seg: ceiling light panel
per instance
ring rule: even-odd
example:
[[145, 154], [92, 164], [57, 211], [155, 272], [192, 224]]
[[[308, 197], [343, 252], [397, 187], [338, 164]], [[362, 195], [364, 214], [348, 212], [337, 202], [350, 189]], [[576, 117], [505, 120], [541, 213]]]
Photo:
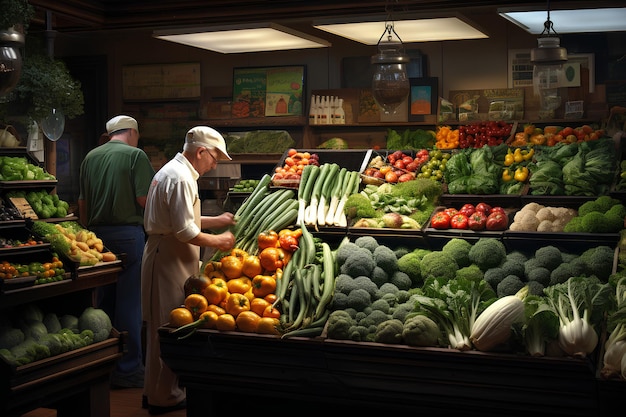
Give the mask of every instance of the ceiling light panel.
[[[550, 10], [550, 20], [552, 21], [554, 29], [558, 34], [573, 33], [601, 32], [620, 31], [626, 31], [626, 8], [600, 8], [596, 9], [560, 10]], [[547, 16], [547, 10], [531, 11], [527, 11], [516, 9], [498, 9], [500, 15], [515, 24], [532, 34], [542, 34]]]
[[[489, 36], [458, 17], [444, 17], [440, 18], [432, 18], [408, 20], [393, 20], [394, 29], [403, 43], [436, 41], [486, 38]], [[376, 45], [385, 29], [387, 21], [365, 21], [352, 23], [320, 23], [313, 25], [318, 29], [368, 45]]]
[[206, 27], [171, 30], [155, 31], [152, 36], [160, 39], [227, 54], [236, 53], [271, 51], [316, 48], [327, 47], [331, 45], [329, 42], [273, 23], [260, 23], [262, 24], [213, 27]]

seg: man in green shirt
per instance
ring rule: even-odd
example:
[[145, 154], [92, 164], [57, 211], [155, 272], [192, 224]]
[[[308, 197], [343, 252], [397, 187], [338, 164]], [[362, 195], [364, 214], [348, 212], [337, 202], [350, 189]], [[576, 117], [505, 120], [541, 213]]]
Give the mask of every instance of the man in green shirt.
[[93, 149], [87, 154], [80, 167], [80, 192], [78, 200], [80, 222], [102, 239], [106, 247], [114, 253], [126, 255], [125, 267], [119, 274], [117, 282], [98, 289], [96, 304], [108, 313], [116, 330], [128, 332], [128, 349], [116, 365], [111, 382], [112, 386], [120, 388], [142, 387], [144, 376], [142, 341], [141, 290], [140, 273], [145, 237], [143, 226], [143, 211], [150, 183], [155, 173], [148, 156], [138, 146], [139, 136], [137, 120], [125, 115], [119, 115], [108, 121], [106, 125], [109, 141]]

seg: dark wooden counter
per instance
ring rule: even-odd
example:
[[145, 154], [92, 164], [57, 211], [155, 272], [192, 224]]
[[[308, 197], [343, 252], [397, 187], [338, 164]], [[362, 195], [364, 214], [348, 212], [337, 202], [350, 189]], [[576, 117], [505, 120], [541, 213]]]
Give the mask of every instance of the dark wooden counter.
[[445, 415], [457, 412], [465, 416], [500, 416], [507, 413], [553, 416], [606, 416], [606, 404], [624, 395], [625, 390], [599, 393], [596, 367], [590, 359], [556, 358], [533, 358], [521, 355], [458, 351], [439, 348], [413, 348], [408, 346], [307, 338], [281, 339], [273, 336], [206, 330], [200, 330], [187, 339], [179, 340], [170, 334], [171, 329], [163, 326], [160, 331], [162, 358], [180, 377], [181, 384], [187, 387], [188, 417], [211, 416], [221, 411], [220, 405], [240, 402], [271, 410], [271, 415], [292, 415], [296, 412], [354, 411], [371, 413], [375, 411], [435, 413]]

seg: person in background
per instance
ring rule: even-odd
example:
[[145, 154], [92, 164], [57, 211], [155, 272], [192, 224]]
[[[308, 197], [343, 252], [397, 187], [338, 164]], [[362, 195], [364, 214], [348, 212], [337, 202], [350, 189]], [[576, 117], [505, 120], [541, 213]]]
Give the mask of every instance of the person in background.
[[227, 228], [235, 224], [233, 213], [226, 212], [216, 216], [202, 216], [197, 179], [202, 175], [216, 168], [219, 160], [230, 160], [223, 137], [213, 128], [198, 125], [187, 132], [182, 151], [178, 153], [157, 172], [150, 186], [145, 207], [144, 226], [148, 237], [144, 251], [142, 269], [142, 298], [143, 318], [146, 323], [146, 368], [143, 405], [147, 407], [150, 414], [161, 414], [186, 407], [185, 390], [178, 385], [178, 376], [161, 360], [158, 328], [169, 321], [170, 311], [184, 303], [184, 284], [188, 276], [200, 273], [200, 247], [208, 247], [224, 251], [231, 249], [235, 243], [234, 235], [229, 231], [218, 233], [207, 233], [202, 231]]
[[144, 376], [144, 365], [142, 343], [141, 288], [141, 264], [145, 239], [143, 227], [143, 211], [149, 186], [155, 172], [146, 153], [137, 147], [139, 139], [138, 124], [134, 118], [124, 115], [119, 115], [105, 123], [109, 140], [103, 142], [87, 154], [80, 166], [80, 183], [78, 203], [80, 223], [96, 234], [108, 249], [117, 254], [125, 254], [125, 261], [116, 283], [98, 288], [96, 294], [96, 306], [103, 309], [110, 317], [115, 328], [128, 333], [126, 351], [117, 363], [111, 377], [111, 387], [116, 388], [143, 388]]

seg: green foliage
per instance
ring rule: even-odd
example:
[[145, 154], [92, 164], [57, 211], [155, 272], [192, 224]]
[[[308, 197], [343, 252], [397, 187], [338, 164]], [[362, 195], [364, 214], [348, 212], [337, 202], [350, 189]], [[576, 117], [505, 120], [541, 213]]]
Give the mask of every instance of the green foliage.
[[0, 29], [7, 29], [15, 25], [21, 25], [26, 30], [30, 24], [30, 21], [34, 15], [34, 7], [26, 0], [0, 0], [0, 9], [3, 13], [0, 13]]
[[63, 61], [52, 59], [42, 52], [34, 55], [25, 56], [20, 81], [12, 92], [8, 94], [8, 100], [0, 105], [0, 114], [7, 114], [10, 108], [15, 108], [22, 112], [33, 120], [38, 122], [46, 118], [52, 109], [61, 109], [67, 118], [71, 119], [84, 114], [84, 99], [80, 82], [72, 77]]

